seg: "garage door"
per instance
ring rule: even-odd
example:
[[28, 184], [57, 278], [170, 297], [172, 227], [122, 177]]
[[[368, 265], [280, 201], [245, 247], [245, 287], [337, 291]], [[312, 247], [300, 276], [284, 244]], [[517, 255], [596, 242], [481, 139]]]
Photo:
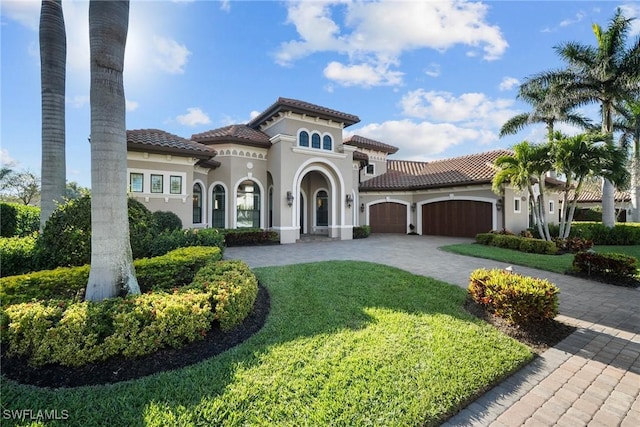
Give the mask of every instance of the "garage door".
[[492, 203], [474, 201], [458, 200], [451, 200], [426, 204], [422, 208], [422, 234], [427, 235], [456, 236], [454, 237], [475, 237], [476, 234], [490, 231], [493, 225], [492, 216]]
[[407, 206], [403, 204], [390, 202], [371, 205], [369, 209], [369, 225], [370, 223], [372, 233], [398, 233], [407, 234]]

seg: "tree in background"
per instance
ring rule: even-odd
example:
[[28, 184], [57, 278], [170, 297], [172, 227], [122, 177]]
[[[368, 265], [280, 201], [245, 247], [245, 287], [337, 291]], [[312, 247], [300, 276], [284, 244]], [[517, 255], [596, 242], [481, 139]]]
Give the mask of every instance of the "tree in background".
[[19, 202], [25, 205], [37, 204], [40, 200], [41, 191], [40, 188], [40, 179], [35, 173], [28, 171], [15, 172], [9, 169], [2, 170], [0, 197], [3, 201], [12, 202]]
[[532, 144], [527, 141], [523, 141], [513, 147], [514, 154], [501, 156], [496, 159], [494, 163], [498, 170], [492, 181], [492, 188], [497, 194], [501, 194], [503, 184], [508, 183], [515, 188], [528, 192], [534, 219], [540, 236], [547, 240], [551, 240], [548, 224], [546, 221], [545, 212], [544, 186], [546, 173], [551, 169], [551, 161], [549, 155], [550, 149], [549, 144], [538, 145]]
[[56, 207], [57, 203], [62, 202], [65, 195], [66, 177], [65, 136], [66, 32], [61, 0], [42, 0], [39, 30], [41, 73], [42, 121], [42, 148], [41, 175], [42, 179], [40, 228], [43, 229], [47, 220]]
[[621, 141], [621, 145], [628, 148], [631, 152], [630, 161], [630, 166], [631, 178], [630, 185], [631, 201], [633, 209], [631, 219], [634, 222], [640, 222], [640, 94], [635, 94], [635, 98], [625, 101], [619, 111], [619, 117], [614, 123], [614, 128], [622, 132]]
[[125, 114], [125, 101], [123, 81], [124, 56], [128, 29], [129, 11], [129, 1], [105, 1], [91, 0], [89, 7], [89, 20], [91, 76], [90, 94], [91, 116], [91, 224], [92, 232], [90, 273], [85, 296], [87, 300], [98, 301], [119, 295], [140, 293], [133, 265], [127, 210], [127, 197], [126, 162], [127, 156]]
[[[632, 93], [636, 92], [640, 79], [640, 38], [636, 40], [627, 48], [627, 36], [633, 19], [624, 18], [622, 11], [618, 9], [605, 32], [598, 24], [593, 24], [593, 30], [597, 43], [595, 47], [573, 42], [568, 42], [556, 47], [556, 52], [568, 64], [566, 69], [543, 72], [530, 79], [527, 85], [538, 86], [558, 86], [562, 88], [559, 92], [571, 106], [577, 107], [596, 102], [600, 104], [602, 117], [600, 130], [605, 134], [613, 134], [614, 113], [616, 109]], [[603, 179], [602, 198], [603, 224], [612, 228], [615, 223], [614, 186], [610, 179]]]
[[68, 200], [74, 200], [87, 195], [92, 194], [89, 188], [81, 186], [76, 181], [70, 181], [72, 182], [67, 182], [66, 187], [66, 193], [65, 198]]

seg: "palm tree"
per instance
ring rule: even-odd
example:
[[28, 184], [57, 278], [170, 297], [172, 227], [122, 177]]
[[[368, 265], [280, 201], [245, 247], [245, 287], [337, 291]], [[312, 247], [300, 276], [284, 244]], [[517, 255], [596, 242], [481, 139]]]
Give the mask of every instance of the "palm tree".
[[618, 110], [619, 114], [619, 118], [614, 123], [614, 128], [622, 132], [621, 143], [622, 147], [631, 147], [631, 153], [630, 165], [631, 175], [631, 183], [630, 187], [632, 207], [633, 207], [631, 220], [635, 222], [640, 222], [640, 97], [637, 93], [634, 99], [630, 99], [623, 103], [622, 108]]
[[[569, 67], [565, 70], [544, 72], [531, 79], [537, 85], [558, 85], [563, 87], [563, 93], [570, 105], [579, 106], [597, 102], [601, 105], [602, 120], [601, 131], [606, 134], [612, 134], [614, 109], [631, 93], [637, 90], [640, 79], [640, 39], [635, 40], [627, 50], [626, 46], [627, 36], [633, 19], [624, 18], [622, 11], [618, 9], [605, 32], [597, 23], [592, 26], [598, 46], [587, 46], [572, 41], [556, 47], [556, 51]], [[602, 194], [603, 224], [612, 228], [615, 222], [614, 187], [610, 180], [604, 178]]]
[[[626, 178], [625, 159], [625, 150], [608, 142], [610, 135], [596, 134], [581, 134], [569, 137], [557, 131], [554, 136], [554, 141], [551, 152], [556, 170], [565, 176], [562, 217], [559, 229], [559, 238], [564, 239], [569, 237], [572, 222], [578, 199], [582, 190], [583, 184], [588, 178], [606, 176], [613, 182], [621, 186], [625, 185]], [[573, 200], [569, 203], [569, 192], [573, 188]]]
[[124, 57], [129, 17], [129, 1], [107, 1], [91, 0], [89, 8], [89, 21], [91, 73], [90, 97], [91, 111], [91, 176], [92, 188], [91, 213], [92, 219], [91, 266], [85, 299], [97, 301], [123, 294], [140, 293], [133, 265], [128, 226], [126, 167], [127, 157], [123, 76]]
[[527, 81], [519, 88], [518, 97], [533, 106], [533, 110], [528, 113], [522, 113], [513, 117], [503, 124], [500, 130], [499, 137], [511, 134], [515, 134], [528, 125], [543, 123], [547, 129], [548, 142], [553, 139], [555, 122], [560, 122], [567, 123], [583, 129], [592, 129], [591, 120], [580, 114], [571, 111], [573, 107], [562, 93], [562, 86], [549, 84], [549, 82]]
[[42, 0], [39, 33], [40, 48], [42, 116], [41, 201], [40, 230], [42, 230], [51, 213], [55, 210], [57, 202], [61, 202], [65, 196], [66, 186], [65, 127], [65, 109], [66, 33], [61, 0]]
[[[506, 155], [498, 157], [493, 164], [499, 169], [492, 180], [492, 190], [498, 194], [502, 192], [503, 184], [508, 183], [519, 190], [527, 190], [530, 197], [531, 207], [539, 234], [544, 239], [551, 240], [548, 226], [545, 216], [544, 186], [546, 173], [552, 168], [549, 153], [550, 149], [548, 144], [538, 145], [530, 144], [527, 140], [513, 146], [513, 155]], [[539, 191], [535, 190], [538, 185]]]

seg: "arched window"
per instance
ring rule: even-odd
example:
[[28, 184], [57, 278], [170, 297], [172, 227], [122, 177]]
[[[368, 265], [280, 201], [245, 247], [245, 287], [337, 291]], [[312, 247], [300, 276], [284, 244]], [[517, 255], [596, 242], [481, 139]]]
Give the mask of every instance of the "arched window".
[[193, 224], [202, 224], [202, 188], [200, 184], [196, 183], [193, 186], [193, 207], [192, 220]]
[[312, 136], [312, 148], [320, 149], [320, 143], [321, 139], [319, 134], [315, 133]]
[[317, 192], [316, 199], [316, 226], [328, 226], [328, 195], [326, 191], [322, 190]]
[[325, 150], [332, 150], [332, 140], [330, 136], [329, 135], [325, 135], [323, 138], [323, 147], [321, 147]]
[[211, 211], [212, 213], [212, 227], [217, 228], [225, 228], [225, 188], [221, 185], [216, 185], [213, 190], [213, 194], [212, 201], [213, 206]]
[[308, 132], [304, 131], [301, 131], [299, 137], [299, 145], [303, 147], [308, 147], [309, 145], [309, 136]]
[[260, 228], [260, 190], [257, 184], [250, 180], [246, 180], [241, 183], [238, 188], [236, 197], [237, 203], [237, 228]]

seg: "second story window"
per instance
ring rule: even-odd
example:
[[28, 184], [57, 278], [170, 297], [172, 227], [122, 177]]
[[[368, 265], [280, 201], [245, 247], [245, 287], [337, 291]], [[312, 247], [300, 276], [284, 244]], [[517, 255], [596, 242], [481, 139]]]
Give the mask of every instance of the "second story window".
[[309, 136], [308, 132], [304, 131], [301, 131], [299, 137], [299, 145], [303, 147], [309, 147]]
[[323, 147], [321, 147], [325, 150], [332, 150], [332, 140], [330, 136], [329, 135], [325, 135], [323, 138]]
[[312, 136], [311, 147], [313, 148], [320, 149], [320, 135], [316, 133], [313, 133]]
[[370, 175], [374, 175], [375, 173], [375, 165], [373, 164], [369, 164], [366, 166], [365, 173], [365, 174]]

